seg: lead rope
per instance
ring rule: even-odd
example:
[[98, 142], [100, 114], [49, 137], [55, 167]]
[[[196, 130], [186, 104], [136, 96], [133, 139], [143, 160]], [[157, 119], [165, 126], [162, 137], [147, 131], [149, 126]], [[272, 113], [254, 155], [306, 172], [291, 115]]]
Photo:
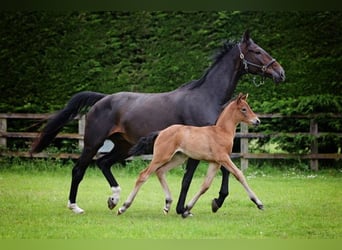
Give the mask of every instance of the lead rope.
[[258, 83], [256, 80], [257, 76], [253, 75], [255, 76], [248, 76], [253, 79], [251, 80], [253, 84], [257, 87], [259, 87], [265, 84], [265, 77], [263, 76], [261, 76], [261, 79]]

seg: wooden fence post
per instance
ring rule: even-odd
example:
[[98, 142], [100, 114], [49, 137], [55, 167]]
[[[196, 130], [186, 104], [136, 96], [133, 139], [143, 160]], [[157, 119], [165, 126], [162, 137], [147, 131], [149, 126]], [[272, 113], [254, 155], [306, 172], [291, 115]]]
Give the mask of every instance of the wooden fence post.
[[[5, 118], [1, 118], [0, 121], [0, 133], [3, 133], [7, 132], [7, 119]], [[5, 136], [4, 138], [0, 138], [0, 147], [6, 148], [7, 146], [7, 140]]]
[[[248, 167], [248, 159], [244, 158], [244, 154], [248, 153], [248, 138], [241, 138], [240, 141], [240, 151], [242, 155], [240, 160], [241, 166], [241, 170], [243, 171], [247, 169]], [[240, 123], [240, 132], [243, 134], [247, 134], [248, 132], [248, 125], [244, 123]]]
[[[80, 135], [84, 136], [85, 124], [85, 115], [81, 115], [83, 116], [79, 117], [78, 122], [78, 131], [79, 135]], [[84, 145], [84, 142], [83, 138], [81, 139], [79, 139], [79, 149], [83, 149]]]
[[[310, 135], [314, 137], [314, 138], [311, 143], [311, 154], [317, 154], [318, 152], [318, 144], [317, 140], [318, 130], [318, 123], [314, 120], [316, 119], [311, 119], [310, 122]], [[311, 159], [310, 162], [310, 166], [311, 170], [318, 171], [318, 159]]]

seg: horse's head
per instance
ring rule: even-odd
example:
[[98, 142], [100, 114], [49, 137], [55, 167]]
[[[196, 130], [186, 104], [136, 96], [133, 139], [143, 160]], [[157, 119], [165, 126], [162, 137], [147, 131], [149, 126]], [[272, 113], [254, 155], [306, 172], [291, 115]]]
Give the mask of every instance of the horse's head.
[[243, 36], [242, 40], [238, 45], [240, 52], [240, 57], [245, 71], [252, 74], [258, 74], [265, 77], [269, 77], [273, 79], [277, 83], [282, 82], [280, 81], [285, 81], [285, 72], [281, 65], [264, 50], [251, 39], [248, 31], [246, 31]]
[[251, 125], [258, 126], [260, 123], [260, 121], [256, 114], [254, 113], [248, 104], [247, 101], [248, 94], [244, 95], [245, 94], [240, 93], [236, 99], [235, 102], [236, 102], [237, 112], [234, 113], [237, 115], [237, 120], [240, 122], [244, 122]]

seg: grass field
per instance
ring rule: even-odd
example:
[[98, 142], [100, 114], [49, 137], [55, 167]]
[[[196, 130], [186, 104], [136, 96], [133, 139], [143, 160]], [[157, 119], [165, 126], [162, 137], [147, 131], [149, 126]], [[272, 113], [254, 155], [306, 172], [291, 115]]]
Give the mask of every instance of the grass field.
[[[85, 209], [86, 213], [82, 215], [74, 214], [66, 208], [72, 164], [53, 161], [35, 161], [4, 163], [0, 169], [0, 239], [7, 239], [342, 239], [342, 173], [338, 170], [326, 170], [317, 172], [301, 171], [288, 168], [284, 170], [274, 170], [270, 168], [251, 167], [245, 173], [250, 185], [265, 205], [265, 211], [259, 211], [254, 204], [250, 202], [242, 186], [232, 177], [230, 183], [230, 196], [219, 211], [213, 215], [210, 207], [211, 199], [217, 196], [221, 177], [216, 177], [212, 187], [201, 198], [192, 211], [194, 216], [183, 220], [175, 211], [175, 204], [178, 197], [183, 170], [180, 168], [170, 172], [167, 176], [175, 201], [168, 216], [163, 215], [164, 196], [157, 178], [153, 175], [142, 188], [132, 206], [121, 216], [116, 215], [117, 207], [112, 211], [108, 210], [106, 200], [111, 193], [107, 183], [99, 170], [95, 168], [89, 168], [84, 179], [79, 188], [78, 199], [79, 206]], [[112, 168], [122, 187], [121, 206], [133, 187], [138, 171], [144, 167], [140, 162], [133, 162], [125, 168]], [[197, 171], [189, 192], [189, 198], [196, 192], [202, 181], [205, 171]]]

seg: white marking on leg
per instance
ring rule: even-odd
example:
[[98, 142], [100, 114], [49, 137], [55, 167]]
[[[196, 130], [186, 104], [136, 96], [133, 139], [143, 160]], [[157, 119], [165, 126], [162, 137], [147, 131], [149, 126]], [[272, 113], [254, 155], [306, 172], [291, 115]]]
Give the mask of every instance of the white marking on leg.
[[117, 205], [120, 199], [121, 190], [120, 186], [116, 186], [118, 187], [111, 187], [111, 189], [113, 193], [114, 194], [110, 197], [114, 205]]
[[68, 201], [68, 203], [67, 207], [75, 213], [77, 214], [81, 214], [85, 212], [84, 210], [79, 207], [78, 206], [76, 203], [70, 203], [70, 201]]

